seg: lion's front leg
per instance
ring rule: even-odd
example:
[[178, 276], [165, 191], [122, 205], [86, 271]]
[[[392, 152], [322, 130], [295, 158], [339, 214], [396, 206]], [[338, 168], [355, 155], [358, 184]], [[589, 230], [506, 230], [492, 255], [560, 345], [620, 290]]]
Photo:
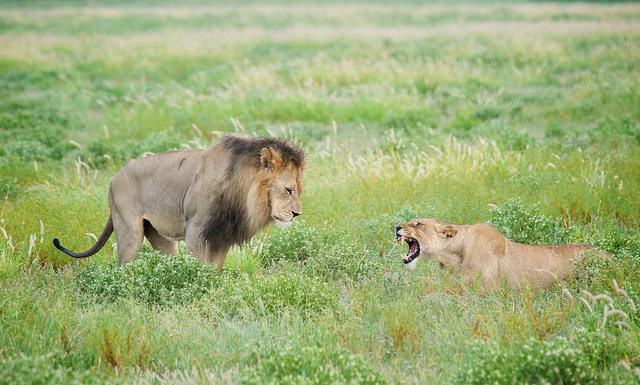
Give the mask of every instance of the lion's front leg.
[[219, 248], [216, 249], [212, 247], [209, 251], [209, 242], [205, 242], [206, 244], [205, 249], [205, 253], [207, 261], [206, 263], [213, 263], [217, 264], [218, 273], [220, 273], [228, 251], [228, 248], [221, 249]]
[[219, 273], [221, 270], [228, 251], [228, 247], [220, 247], [220, 245], [214, 245], [210, 242], [205, 240], [202, 236], [202, 231], [198, 226], [194, 225], [188, 227], [185, 236], [186, 245], [192, 256], [198, 259], [203, 263], [211, 264], [216, 262], [218, 269]]
[[217, 264], [218, 273], [220, 273], [228, 251], [228, 247], [220, 248], [222, 247], [214, 245], [208, 241], [204, 241], [204, 253], [197, 256], [201, 262], [209, 264]]

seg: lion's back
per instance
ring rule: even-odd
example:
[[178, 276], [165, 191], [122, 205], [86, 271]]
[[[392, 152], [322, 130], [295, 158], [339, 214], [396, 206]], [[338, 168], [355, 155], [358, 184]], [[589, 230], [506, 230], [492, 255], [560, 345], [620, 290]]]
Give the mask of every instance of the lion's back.
[[135, 196], [136, 200], [143, 209], [147, 210], [159, 207], [172, 208], [181, 203], [186, 187], [191, 183], [198, 166], [201, 150], [191, 150], [187, 151], [175, 151], [151, 155], [144, 157], [130, 160], [113, 178], [110, 188], [116, 199], [121, 195]]

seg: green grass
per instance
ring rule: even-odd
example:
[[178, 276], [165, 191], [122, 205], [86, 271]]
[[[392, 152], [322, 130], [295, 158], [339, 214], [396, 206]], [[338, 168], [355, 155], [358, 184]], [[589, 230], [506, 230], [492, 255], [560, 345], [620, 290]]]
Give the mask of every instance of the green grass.
[[[189, 1], [178, 7], [167, 3], [9, 2], [0, 3], [0, 369], [0, 383], [437, 383], [637, 383], [640, 379], [640, 75], [640, 7], [636, 4], [489, 2], [407, 2], [401, 5], [326, 2], [308, 5], [286, 3], [231, 5]], [[107, 192], [110, 179], [127, 160], [151, 152], [208, 146], [225, 132], [295, 138], [308, 152], [302, 219], [290, 229], [268, 229], [229, 254], [221, 275], [185, 255], [170, 260], [145, 248], [137, 261], [123, 268], [117, 266], [113, 237], [91, 260], [72, 261], [51, 246], [55, 236], [71, 249], [85, 249], [102, 228], [108, 215]], [[455, 223], [489, 222], [513, 239], [530, 243], [583, 242], [598, 245], [611, 254], [611, 260], [583, 259], [572, 278], [544, 291], [462, 288], [450, 274], [423, 260], [415, 271], [405, 269], [399, 258], [406, 250], [394, 243], [393, 226], [415, 217], [435, 217]]]

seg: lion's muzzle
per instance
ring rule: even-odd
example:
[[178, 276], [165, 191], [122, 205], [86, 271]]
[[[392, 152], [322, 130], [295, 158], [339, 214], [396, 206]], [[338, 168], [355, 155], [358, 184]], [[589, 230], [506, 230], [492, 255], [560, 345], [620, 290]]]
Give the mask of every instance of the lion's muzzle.
[[406, 265], [412, 262], [420, 255], [420, 247], [419, 243], [416, 239], [400, 234], [398, 230], [396, 233], [396, 241], [401, 242], [403, 241], [407, 243], [409, 247], [407, 254], [402, 256], [403, 261]]

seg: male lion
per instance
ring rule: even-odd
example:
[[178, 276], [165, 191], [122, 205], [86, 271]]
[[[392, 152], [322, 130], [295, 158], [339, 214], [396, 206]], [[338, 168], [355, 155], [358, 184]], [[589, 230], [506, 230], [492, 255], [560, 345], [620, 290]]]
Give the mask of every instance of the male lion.
[[222, 137], [220, 141], [206, 150], [174, 151], [132, 160], [117, 173], [110, 184], [109, 195], [110, 216], [101, 235], [93, 247], [81, 253], [73, 252], [62, 247], [57, 239], [52, 240], [55, 247], [74, 258], [88, 257], [99, 251], [105, 244], [111, 233], [115, 232], [119, 264], [125, 264], [135, 259], [145, 235], [155, 250], [173, 256], [177, 251], [177, 241], [184, 240], [190, 253], [204, 263], [216, 263], [220, 272], [229, 247], [248, 239], [271, 222], [286, 227], [302, 212], [300, 197], [305, 155], [300, 147], [284, 140], [269, 138], [246, 138], [230, 135]]
[[[573, 258], [583, 251], [594, 249], [594, 246], [583, 244], [571, 244], [552, 246], [530, 245], [513, 242], [507, 239], [489, 224], [482, 223], [467, 225], [450, 224], [433, 218], [416, 219], [396, 227], [396, 238], [398, 242], [405, 241], [409, 246], [409, 250], [403, 261], [410, 268], [414, 268], [417, 258], [422, 257], [439, 262], [441, 267], [449, 267], [455, 273], [462, 275], [466, 284], [470, 283], [478, 274], [481, 278], [485, 289], [495, 288], [499, 278], [505, 277], [510, 287], [519, 288], [526, 284], [536, 288], [548, 287], [558, 279], [564, 279], [573, 267]], [[608, 257], [608, 255], [595, 249], [600, 257]]]

